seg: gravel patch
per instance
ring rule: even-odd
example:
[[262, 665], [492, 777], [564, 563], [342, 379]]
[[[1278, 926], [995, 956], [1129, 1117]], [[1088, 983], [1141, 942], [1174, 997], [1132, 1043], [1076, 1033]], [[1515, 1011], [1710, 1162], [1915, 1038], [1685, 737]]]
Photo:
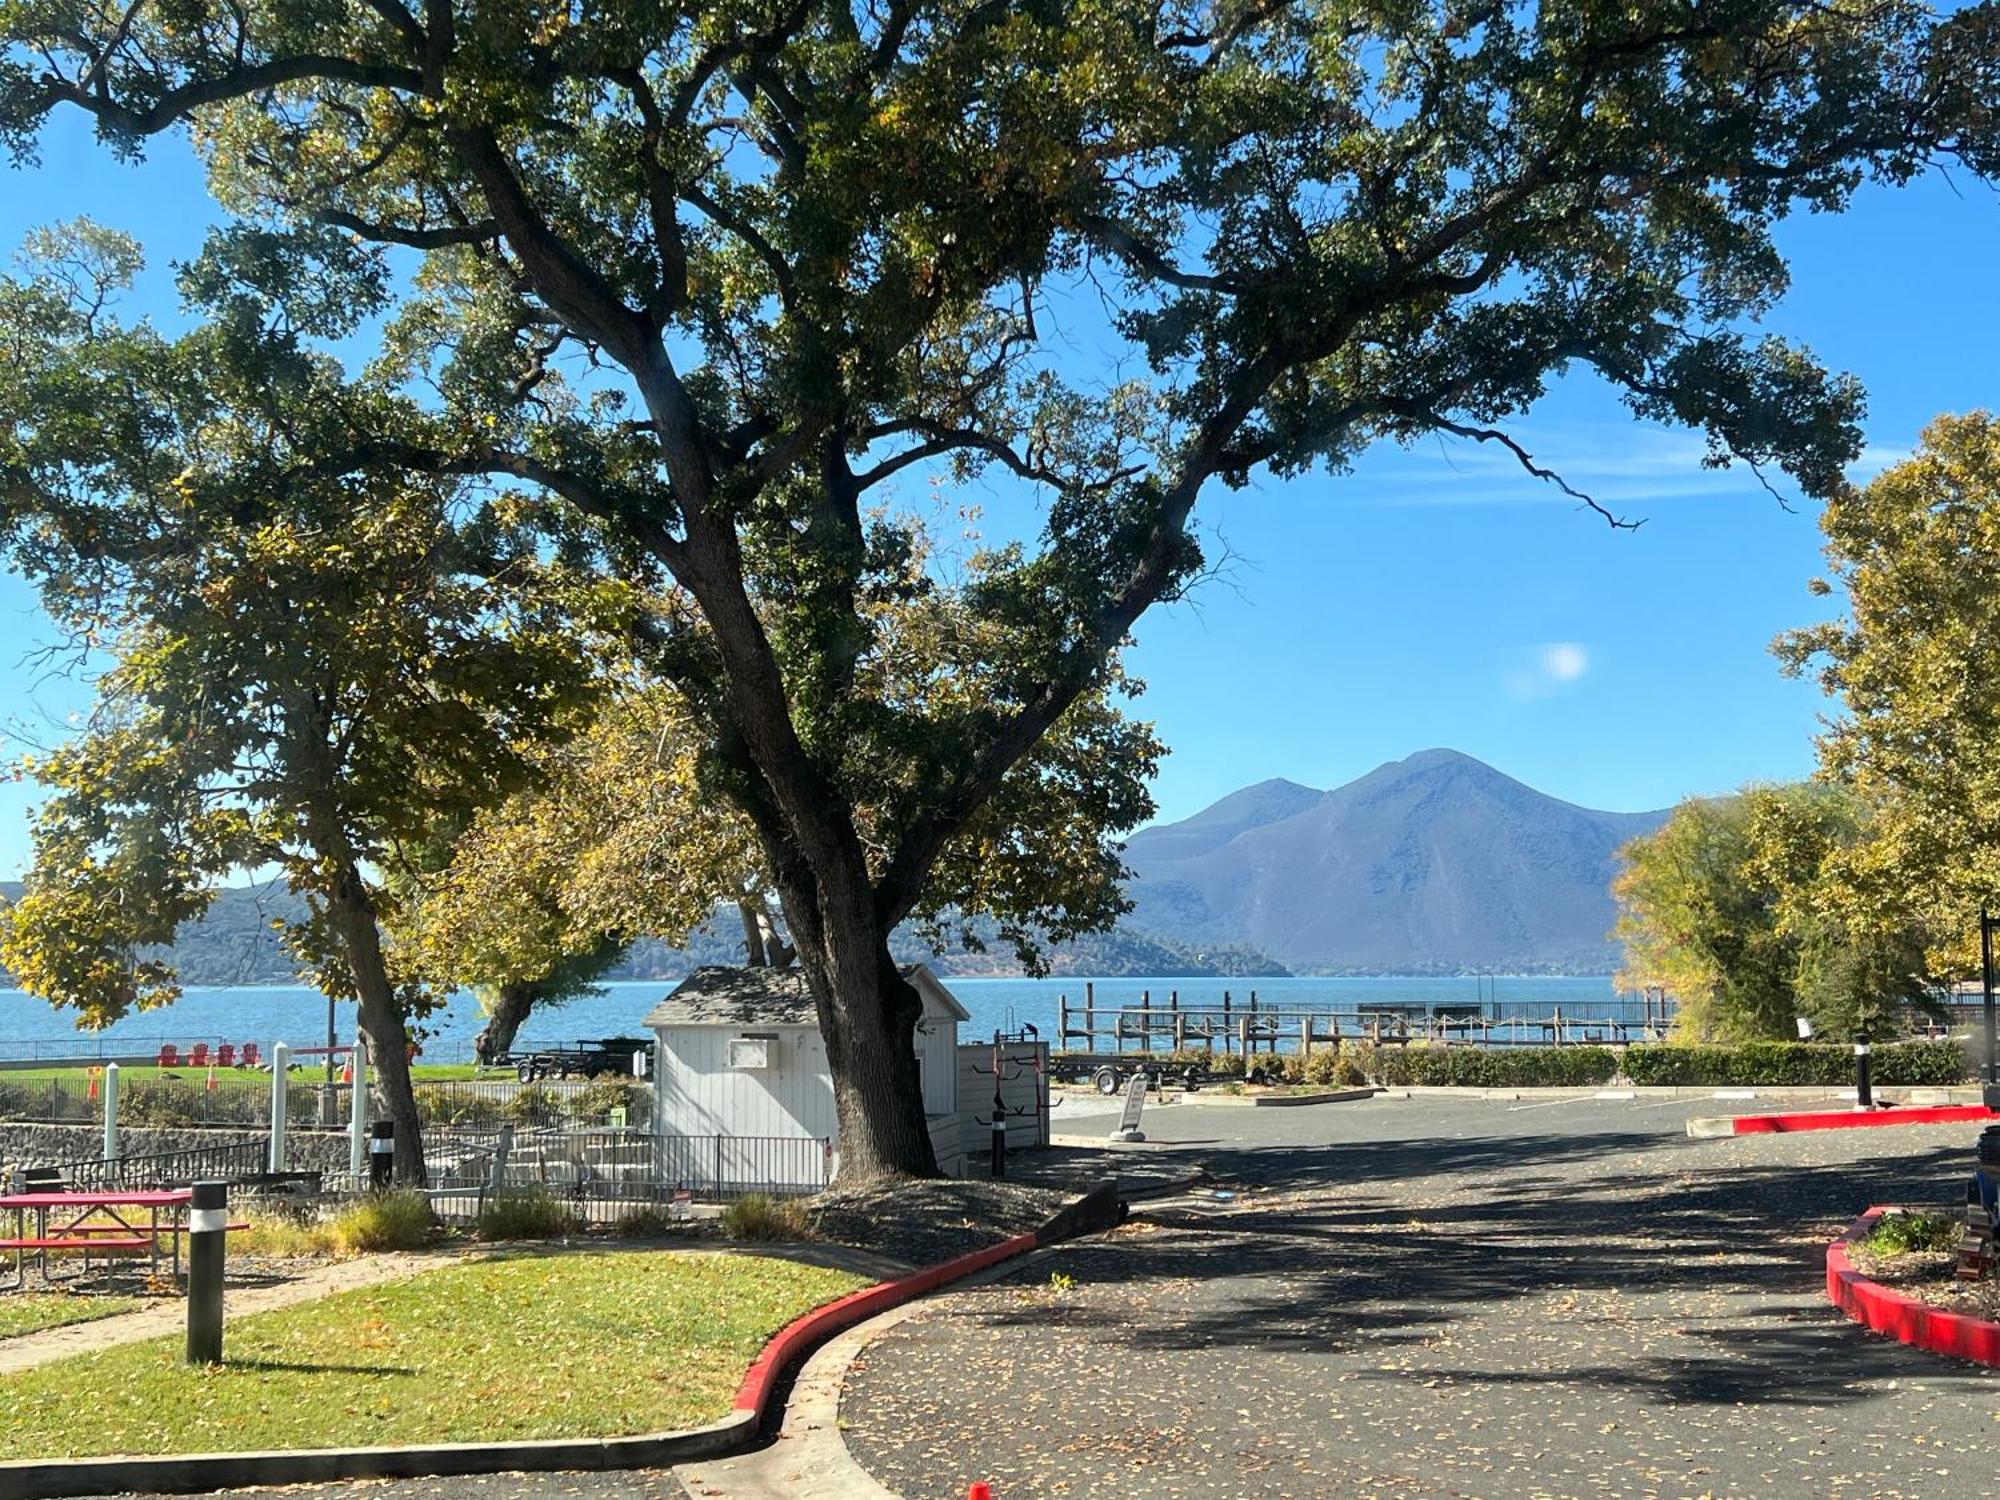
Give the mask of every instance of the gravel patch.
[[846, 1190], [836, 1188], [809, 1201], [814, 1229], [822, 1239], [869, 1249], [918, 1267], [960, 1256], [1039, 1227], [1073, 1196], [1059, 1189], [1011, 1181], [976, 1179], [901, 1180]]

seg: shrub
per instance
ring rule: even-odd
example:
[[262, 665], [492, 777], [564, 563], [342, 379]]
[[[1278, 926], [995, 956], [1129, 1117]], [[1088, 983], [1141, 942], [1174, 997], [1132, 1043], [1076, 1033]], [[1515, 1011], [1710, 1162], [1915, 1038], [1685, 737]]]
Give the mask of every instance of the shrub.
[[1399, 1086], [1522, 1087], [1549, 1086], [1574, 1087], [1606, 1083], [1615, 1075], [1619, 1061], [1610, 1049], [1597, 1046], [1493, 1048], [1470, 1046], [1379, 1048], [1375, 1061], [1375, 1075], [1381, 1083]]
[[358, 1252], [419, 1249], [427, 1245], [438, 1227], [427, 1197], [421, 1192], [403, 1189], [364, 1198], [339, 1213], [332, 1222], [333, 1240], [343, 1250]]
[[753, 1241], [778, 1241], [810, 1239], [813, 1235], [809, 1217], [802, 1204], [792, 1200], [778, 1200], [761, 1193], [750, 1193], [727, 1205], [721, 1217], [722, 1230], [729, 1238]]
[[135, 1083], [120, 1091], [117, 1114], [121, 1124], [144, 1127], [179, 1127], [196, 1124], [198, 1117], [199, 1094], [186, 1084], [162, 1080]]
[[[1787, 1085], [1844, 1086], [1856, 1080], [1852, 1046], [1789, 1042], [1754, 1042], [1731, 1046], [1635, 1045], [1626, 1050], [1623, 1070], [1632, 1083], [1640, 1085], [1721, 1086]], [[1963, 1081], [1969, 1074], [1965, 1051], [1954, 1041], [1915, 1041], [1877, 1046], [1872, 1057], [1873, 1082], [1885, 1085], [1941, 1086]]]
[[487, 1199], [481, 1208], [476, 1225], [477, 1237], [485, 1241], [556, 1238], [576, 1232], [581, 1223], [572, 1209], [538, 1184], [523, 1188], [509, 1190]]
[[530, 1125], [549, 1125], [555, 1123], [563, 1113], [560, 1099], [555, 1090], [540, 1084], [522, 1085], [506, 1102], [502, 1111], [505, 1118], [516, 1123]]
[[628, 1122], [637, 1123], [645, 1092], [644, 1087], [633, 1078], [601, 1078], [591, 1082], [570, 1096], [567, 1105], [574, 1119], [594, 1123], [606, 1123], [613, 1110], [621, 1108], [626, 1109]]
[[678, 1232], [679, 1224], [665, 1206], [657, 1204], [645, 1204], [627, 1210], [613, 1225], [613, 1232], [621, 1237], [650, 1239], [664, 1237]]
[[1373, 1072], [1381, 1083], [1405, 1086], [1476, 1088], [1581, 1088], [1587, 1084], [1607, 1084], [1618, 1071], [1618, 1055], [1603, 1046], [1512, 1046], [1503, 1049], [1480, 1046], [1429, 1046], [1425, 1048], [1379, 1048]]
[[423, 1123], [475, 1129], [490, 1128], [499, 1124], [505, 1115], [500, 1100], [482, 1092], [461, 1091], [449, 1084], [418, 1085], [413, 1092]]
[[1327, 1085], [1336, 1082], [1341, 1058], [1335, 1050], [1327, 1049], [1314, 1052], [1303, 1060], [1305, 1081], [1315, 1085]]
[[249, 1228], [231, 1233], [228, 1248], [231, 1253], [284, 1257], [329, 1254], [340, 1248], [335, 1226], [313, 1214], [302, 1215], [273, 1210], [254, 1210], [248, 1220]]
[[1866, 1248], [1878, 1254], [1895, 1255], [1917, 1252], [1949, 1251], [1957, 1246], [1963, 1227], [1961, 1221], [1947, 1214], [1898, 1211], [1884, 1214], [1878, 1221], [1866, 1240]]
[[1340, 1087], [1351, 1088], [1365, 1086], [1368, 1081], [1367, 1073], [1359, 1060], [1343, 1051], [1336, 1059], [1333, 1082]]

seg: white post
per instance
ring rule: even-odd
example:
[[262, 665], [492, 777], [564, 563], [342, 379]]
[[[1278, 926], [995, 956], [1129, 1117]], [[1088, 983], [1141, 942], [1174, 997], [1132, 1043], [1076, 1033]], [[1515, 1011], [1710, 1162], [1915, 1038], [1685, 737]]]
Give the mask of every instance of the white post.
[[280, 1174], [287, 1169], [288, 1078], [290, 1063], [290, 1047], [281, 1041], [274, 1044], [271, 1051], [272, 1080], [269, 1170]]
[[351, 1057], [353, 1079], [352, 1086], [350, 1120], [350, 1172], [357, 1183], [362, 1182], [363, 1166], [367, 1144], [366, 1073], [367, 1057], [361, 1040], [358, 1036]]
[[118, 1157], [118, 1122], [117, 1118], [118, 1100], [119, 1066], [116, 1062], [107, 1064], [103, 1072], [102, 1089], [104, 1112], [103, 1137], [103, 1158], [107, 1161], [116, 1161]]
[[632, 1075], [646, 1085], [646, 1129], [650, 1135], [660, 1133], [660, 1084], [648, 1075], [646, 1068], [646, 1052], [641, 1047], [632, 1057]]

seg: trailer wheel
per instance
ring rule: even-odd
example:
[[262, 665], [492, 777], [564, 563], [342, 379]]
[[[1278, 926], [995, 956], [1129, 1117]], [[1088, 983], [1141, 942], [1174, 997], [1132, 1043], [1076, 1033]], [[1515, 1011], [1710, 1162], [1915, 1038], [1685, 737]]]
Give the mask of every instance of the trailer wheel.
[[531, 1061], [524, 1061], [517, 1064], [517, 1080], [524, 1085], [533, 1082], [536, 1076], [535, 1064]]
[[1115, 1070], [1107, 1066], [1099, 1068], [1093, 1076], [1093, 1082], [1096, 1089], [1101, 1095], [1111, 1096], [1119, 1093], [1119, 1077]]

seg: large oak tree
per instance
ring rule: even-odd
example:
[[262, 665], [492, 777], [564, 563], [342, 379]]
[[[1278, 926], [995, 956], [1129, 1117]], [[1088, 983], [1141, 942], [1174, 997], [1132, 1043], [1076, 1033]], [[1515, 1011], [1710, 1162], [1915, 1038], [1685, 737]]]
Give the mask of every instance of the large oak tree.
[[[1641, 415], [1706, 431], [1716, 456], [1781, 467], [1809, 492], [1828, 492], [1857, 446], [1858, 393], [1799, 351], [1744, 331], [1785, 285], [1770, 225], [1792, 208], [1838, 209], [1863, 179], [1902, 180], [1942, 157], [1988, 172], [1996, 64], [1991, 6], [1939, 19], [1913, 4], [1766, 0], [1393, 4], [1370, 0], [667, 0], [612, 6], [436, 0], [65, 0], [6, 6], [0, 125], [24, 153], [52, 110], [87, 111], [115, 152], [187, 126], [231, 212], [276, 226], [324, 225], [421, 255], [380, 359], [337, 409], [351, 431], [294, 460], [311, 470], [502, 476], [538, 487], [551, 511], [589, 520], [613, 567], [682, 590], [688, 610], [659, 640], [659, 664], [698, 715], [720, 782], [753, 826], [822, 1015], [848, 1171], [931, 1171], [909, 1040], [919, 1007], [886, 946], [953, 839], [1079, 695], [1148, 606], [1181, 593], [1202, 569], [1194, 506], [1212, 485], [1341, 465], [1367, 443], [1443, 432], [1515, 447], [1506, 425], [1569, 367], [1593, 369]], [[1032, 542], [964, 590], [985, 631], [965, 644], [973, 691], [915, 705], [870, 688], [871, 601], [903, 577], [907, 548], [889, 505], [900, 486], [985, 472], [1042, 503]], [[860, 819], [863, 791], [902, 788]]]

